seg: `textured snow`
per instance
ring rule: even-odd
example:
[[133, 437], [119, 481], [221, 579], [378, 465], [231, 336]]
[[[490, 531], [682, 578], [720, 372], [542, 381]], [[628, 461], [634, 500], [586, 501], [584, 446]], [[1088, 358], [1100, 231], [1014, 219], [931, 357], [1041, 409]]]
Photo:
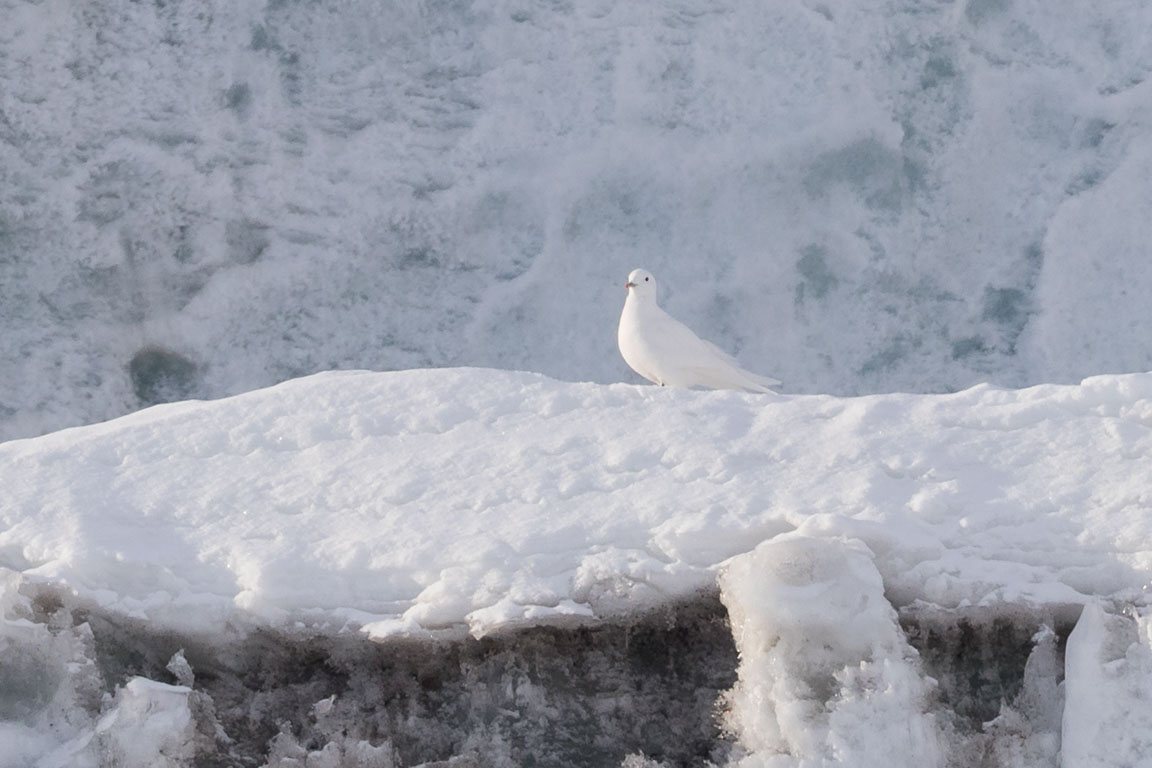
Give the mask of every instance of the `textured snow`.
[[579, 0], [561, 3], [235, 2], [128, 3], [4, 0], [0, 10], [0, 440], [113, 417], [157, 401], [228, 395], [326, 369], [475, 365], [538, 371], [565, 380], [634, 381], [610, 341], [627, 271], [643, 264], [662, 276], [668, 310], [755, 370], [768, 371], [797, 393], [951, 392], [988, 379], [1010, 387], [1152, 368], [1149, 267], [1150, 86], [1152, 6], [1135, 0], [1095, 4], [1021, 0], [797, 2], [682, 0], [645, 4]]
[[[1152, 569], [1149, 462], [1152, 451], [1152, 374], [1094, 377], [1081, 383], [1012, 390], [983, 385], [949, 395], [890, 394], [852, 398], [707, 392], [621, 384], [567, 383], [536, 374], [464, 368], [397, 372], [329, 372], [218, 401], [163, 404], [105, 423], [0, 444], [0, 566], [8, 574], [5, 637], [19, 665], [13, 738], [27, 756], [48, 744], [63, 763], [122, 753], [121, 764], [145, 764], [157, 750], [186, 763], [201, 745], [225, 743], [182, 652], [166, 664], [177, 684], [123, 681], [114, 698], [93, 704], [101, 673], [94, 670], [91, 633], [76, 615], [211, 646], [260, 632], [387, 641], [487, 635], [546, 625], [564, 628], [636, 613], [721, 588], [741, 661], [725, 719], [741, 748], [731, 759], [743, 765], [959, 765], [976, 753], [1010, 766], [1052, 765], [1063, 737], [1069, 763], [1125, 765], [1144, 753], [1145, 693], [1150, 682], [1147, 590]], [[1004, 616], [1026, 631], [1030, 621], [1074, 625], [1064, 668], [1045, 629], [1022, 648], [1023, 680], [977, 742], [960, 719], [985, 711], [927, 677], [904, 624], [935, 616], [963, 628], [968, 618]], [[928, 627], [923, 664], [969, 664], [1004, 640], [1003, 628], [940, 662]], [[291, 758], [302, 747], [288, 734], [269, 747], [268, 760]], [[328, 743], [335, 757], [382, 746], [362, 739]], [[25, 595], [46, 595], [64, 611], [37, 607]], [[941, 685], [964, 688], [966, 675], [957, 667]], [[96, 710], [101, 718], [85, 728], [81, 714]], [[140, 713], [162, 712], [163, 728]]]
[[[917, 656], [897, 623], [897, 613], [884, 597], [884, 585], [867, 549], [855, 542], [846, 546], [830, 539], [782, 536], [733, 561], [722, 580], [741, 656], [740, 681], [733, 692], [730, 724], [751, 754], [738, 764], [747, 768], [781, 763], [779, 756], [788, 755], [799, 765], [818, 764], [870, 765], [883, 755], [889, 767], [943, 766], [943, 751], [934, 716], [928, 712], [933, 683], [921, 677], [916, 665]], [[840, 691], [830, 698], [829, 689]]]
[[1062, 765], [1071, 768], [1083, 766], [1125, 766], [1146, 765], [1152, 762], [1152, 707], [1149, 703], [1148, 683], [1152, 678], [1152, 620], [1147, 612], [1132, 617], [1108, 615], [1095, 603], [1087, 607], [1069, 638], [1066, 653], [1066, 703], [1063, 715], [1065, 737], [1063, 741]]
[[[0, 604], [0, 766], [191, 765], [346, 766], [571, 764], [584, 744], [602, 765], [656, 766], [634, 751], [677, 737], [680, 758], [757, 766], [884, 765], [1133, 766], [1149, 758], [1152, 385], [1151, 220], [1152, 4], [979, 0], [557, 2], [148, 2], [0, 0]], [[753, 369], [781, 377], [791, 395], [673, 392], [640, 386], [614, 348], [624, 274], [641, 263], [662, 276], [664, 307]], [[633, 664], [635, 616], [683, 600], [697, 607], [663, 639], [661, 673]], [[739, 664], [711, 626], [702, 649], [689, 627], [728, 610]], [[727, 685], [723, 719], [733, 747], [692, 719]], [[681, 697], [660, 706], [664, 671]]]
[[577, 618], [709, 586], [723, 561], [783, 532], [860, 539], [876, 553], [889, 597], [903, 605], [919, 599], [947, 607], [1007, 602], [1077, 606], [1094, 596], [1131, 597], [1146, 583], [1152, 559], [1148, 454], [1152, 448], [1152, 374], [1093, 378], [1078, 386], [1043, 386], [1016, 391], [984, 386], [945, 396], [887, 395], [852, 399], [692, 392], [626, 385], [567, 384], [532, 374], [457, 368], [438, 371], [324, 373], [222, 401], [169, 404], [102, 424], [0, 445], [6, 481], [0, 491], [2, 564], [35, 579], [67, 584], [83, 599], [167, 627], [205, 631], [235, 620], [278, 623], [301, 618], [357, 626], [374, 636], [460, 627], [481, 634], [508, 622]]

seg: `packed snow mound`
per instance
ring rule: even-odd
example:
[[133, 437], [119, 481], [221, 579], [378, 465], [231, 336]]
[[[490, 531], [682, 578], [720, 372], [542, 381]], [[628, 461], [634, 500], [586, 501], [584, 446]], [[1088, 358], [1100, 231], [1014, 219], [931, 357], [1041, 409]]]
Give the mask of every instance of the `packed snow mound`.
[[922, 601], [945, 608], [1003, 604], [1045, 606], [1075, 614], [1090, 599], [1138, 600], [1152, 570], [1152, 501], [1146, 457], [1152, 454], [1152, 375], [1103, 376], [1072, 386], [1042, 386], [1016, 391], [983, 385], [952, 395], [780, 396], [566, 383], [534, 374], [454, 369], [320, 374], [224, 400], [158, 406], [106, 423], [0, 445], [5, 481], [0, 488], [0, 564], [28, 581], [63, 586], [81, 603], [183, 632], [210, 633], [227, 626], [315, 626], [362, 631], [373, 637], [467, 629], [476, 636], [524, 623], [584, 621], [711, 588], [726, 561], [782, 534], [859, 540], [873, 555], [887, 598], [899, 607]]
[[897, 613], [884, 597], [884, 585], [867, 549], [855, 542], [784, 535], [734, 560], [722, 577], [735, 639], [741, 648], [740, 680], [733, 692], [729, 720], [752, 756], [741, 763], [741, 768], [759, 768], [765, 755], [791, 755], [799, 764], [870, 765], [882, 754], [891, 768], [922, 768], [943, 764], [937, 720], [928, 712], [934, 684], [921, 675], [917, 656], [897, 622]]
[[571, 381], [635, 381], [612, 347], [627, 272], [642, 264], [662, 276], [667, 310], [754, 369], [783, 379], [792, 392], [954, 391], [989, 378], [1015, 386], [1152, 368], [1149, 260], [1152, 151], [1151, 4], [1135, 0], [1091, 4], [1041, 0], [724, 2], [382, 3], [371, 0], [307, 3], [204, 0], [195, 3], [5, 2], [0, 43], [0, 440], [114, 417], [157, 401], [230, 395], [321, 370], [469, 365], [534, 370]]
[[1148, 754], [1146, 692], [1152, 676], [1152, 634], [1147, 590], [1152, 560], [1148, 457], [1152, 448], [1152, 374], [1095, 377], [1079, 384], [1010, 390], [983, 385], [951, 395], [795, 396], [560, 382], [541, 375], [479, 369], [324, 373], [224, 400], [161, 405], [109, 422], [0, 445], [0, 654], [0, 738], [12, 748], [0, 765], [184, 766], [207, 760], [226, 765], [525, 765], [726, 765], [735, 768], [806, 768], [835, 765], [1046, 768], [1136, 764]]

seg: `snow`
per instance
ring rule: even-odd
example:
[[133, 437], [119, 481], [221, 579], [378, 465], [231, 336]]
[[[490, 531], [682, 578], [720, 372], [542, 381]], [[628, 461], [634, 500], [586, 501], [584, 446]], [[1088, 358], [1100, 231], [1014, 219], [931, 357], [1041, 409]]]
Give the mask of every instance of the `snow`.
[[[1144, 751], [1137, 741], [1097, 738], [1087, 724], [1138, 734], [1148, 708], [1139, 705], [1149, 682], [1146, 592], [1152, 565], [1148, 455], [1152, 455], [1152, 374], [1098, 376], [1080, 383], [1011, 390], [982, 385], [950, 395], [889, 394], [855, 398], [749, 394], [557, 381], [538, 374], [466, 369], [323, 373], [223, 400], [159, 405], [109, 422], [0, 444], [0, 566], [8, 573], [6, 637], [48, 632], [25, 595], [49, 595], [67, 610], [208, 644], [261, 632], [365, 638], [381, 642], [506, 634], [527, 626], [581, 627], [721, 588], [741, 660], [728, 718], [747, 765], [867, 764], [878, 748], [900, 764], [939, 764], [959, 737], [934, 702], [935, 689], [899, 622], [918, 612], [946, 616], [1006, 615], [1025, 626], [1032, 616], [1071, 627], [1065, 671], [1037, 638], [1020, 700], [996, 722], [1015, 740], [1034, 733], [1032, 752], [1043, 755], [1052, 715], [1027, 697], [1066, 674], [1063, 736], [1070, 756], [1102, 749], [1118, 766]], [[182, 732], [194, 671], [181, 653], [166, 664], [181, 686], [125, 682], [94, 729], [104, 744], [154, 743], [138, 713], [155, 709], [170, 721], [163, 733]], [[85, 656], [83, 632], [57, 628], [48, 659]]]
[[1079, 766], [1123, 766], [1148, 764], [1152, 757], [1152, 708], [1149, 704], [1148, 682], [1152, 673], [1152, 624], [1148, 615], [1118, 616], [1106, 614], [1098, 603], [1088, 605], [1069, 638], [1066, 653], [1066, 703], [1064, 711], [1063, 765], [1072, 768]]
[[731, 725], [751, 754], [738, 764], [744, 767], [830, 764], [867, 765], [884, 755], [888, 766], [943, 766], [943, 755], [933, 716], [927, 713], [931, 684], [921, 677], [914, 664], [917, 657], [897, 623], [897, 613], [884, 597], [884, 586], [867, 548], [858, 542], [788, 535], [779, 536], [734, 559], [724, 573], [722, 584], [741, 658], [740, 681], [732, 694]]
[[4, 564], [34, 579], [67, 584], [83, 599], [174, 630], [211, 629], [238, 619], [277, 624], [298, 619], [361, 626], [373, 637], [467, 626], [477, 636], [510, 621], [576, 617], [709, 586], [719, 563], [783, 532], [858, 539], [879, 553], [888, 592], [902, 605], [920, 599], [948, 607], [1005, 602], [1078, 606], [1092, 596], [1126, 596], [1146, 583], [1152, 555], [1144, 458], [1152, 445], [1152, 376], [1100, 377], [1076, 387], [1046, 386], [1016, 391], [983, 386], [948, 396], [885, 395], [860, 398], [745, 396], [617, 385], [565, 384], [537, 375], [460, 369], [379, 374], [355, 372], [321, 374], [219, 402], [164, 405], [103, 424], [0, 445], [10, 476], [1, 493]]
[[673, 0], [653, 6], [586, 0], [540, 5], [504, 0], [482, 3], [131, 3], [6, 0], [0, 43], [0, 440], [111, 418], [159, 401], [231, 395], [321, 370], [469, 366], [532, 370], [570, 381], [634, 381], [611, 344], [627, 272], [641, 264], [662, 277], [668, 311], [754, 369], [782, 379], [794, 393], [954, 392], [988, 378], [1011, 387], [1151, 369], [1148, 243], [1149, 78], [1151, 6], [1136, 0], [1097, 5], [1024, 0], [796, 2]]
[[[561, 2], [107, 3], [100, 0], [0, 0], [0, 765], [514, 766], [519, 765], [1000, 765], [1020, 768], [1149, 765], [1152, 383], [1150, 220], [1152, 4], [979, 0]], [[786, 381], [782, 396], [640, 388], [614, 347], [625, 276], [640, 264], [661, 275], [663, 307], [753, 369]]]

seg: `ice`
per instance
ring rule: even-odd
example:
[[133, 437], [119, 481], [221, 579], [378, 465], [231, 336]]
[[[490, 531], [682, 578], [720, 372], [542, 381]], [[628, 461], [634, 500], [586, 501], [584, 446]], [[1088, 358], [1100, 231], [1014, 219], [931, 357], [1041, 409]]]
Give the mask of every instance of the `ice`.
[[131, 680], [118, 692], [112, 710], [97, 723], [95, 739], [100, 743], [101, 758], [109, 764], [133, 768], [148, 766], [180, 766], [190, 764], [195, 756], [194, 725], [188, 702], [191, 688], [169, 685], [138, 677]]
[[1066, 652], [1065, 708], [1063, 714], [1063, 733], [1062, 765], [1071, 768], [1082, 766], [1152, 766], [1152, 708], [1149, 704], [1148, 682], [1152, 677], [1152, 635], [1148, 616], [1107, 613], [1100, 604], [1094, 603], [1086, 607], [1068, 641]]
[[[255, 632], [242, 637], [222, 635], [200, 643], [156, 631], [145, 623], [92, 617], [98, 663], [115, 679], [165, 681], [122, 706], [124, 691], [108, 697], [91, 712], [103, 723], [111, 710], [119, 713], [115, 722], [136, 736], [137, 754], [190, 754], [229, 765], [291, 766], [291, 761], [396, 766], [455, 764], [509, 767], [527, 764], [617, 766], [630, 754], [644, 754], [675, 766], [722, 759], [725, 744], [713, 715], [716, 698], [734, 679], [735, 654], [719, 602], [710, 598], [685, 600], [613, 623], [586, 623], [576, 629], [535, 625], [482, 638], [454, 637], [375, 643], [353, 633], [295, 628]], [[195, 732], [180, 748], [165, 746], [163, 734], [147, 732], [139, 715], [145, 704], [156, 719], [181, 728], [188, 714]], [[88, 738], [58, 750], [64, 766], [102, 755], [93, 724]], [[175, 645], [195, 676], [194, 689], [174, 684], [165, 661]]]
[[536, 374], [465, 369], [324, 373], [223, 400], [159, 405], [113, 421], [0, 444], [0, 566], [5, 569], [1, 724], [18, 760], [60, 765], [218, 759], [230, 764], [343, 761], [410, 766], [454, 759], [491, 764], [619, 765], [627, 757], [670, 764], [818, 765], [986, 765], [1039, 768], [1074, 759], [1124, 765], [1144, 751], [1142, 693], [1148, 684], [1149, 495], [1143, 465], [1152, 445], [1152, 374], [1113, 375], [1018, 390], [983, 385], [949, 395], [785, 396], [562, 382]]
[[[0, 0], [0, 738], [0, 767], [162, 764], [403, 766], [805, 764], [994, 766], [1137, 765], [1148, 760], [1149, 612], [1152, 391], [1148, 264], [1152, 5], [1135, 0], [1093, 5], [1019, 0], [565, 3], [126, 3]], [[639, 389], [613, 345], [626, 274], [639, 265], [662, 276], [664, 307], [753, 369], [783, 378], [791, 393], [777, 397]], [[830, 592], [808, 603], [768, 551], [820, 566], [807, 587]], [[772, 650], [744, 645], [758, 634], [779, 638]]]
[[882, 578], [873, 566], [871, 553], [857, 541], [780, 536], [729, 562], [720, 580], [740, 655], [739, 681], [732, 694], [729, 724], [749, 754], [738, 763], [744, 767], [848, 765], [942, 766], [944, 762], [937, 724], [929, 709], [932, 683], [921, 676], [916, 658], [897, 622], [897, 613], [884, 597]]
[[1024, 668], [1019, 693], [1013, 698], [1001, 697], [997, 716], [985, 724], [983, 729], [988, 739], [986, 750], [988, 763], [1023, 768], [1058, 765], [1060, 760], [1061, 736], [1065, 733], [1075, 735], [1077, 723], [1062, 730], [1061, 719], [1064, 708], [1063, 664], [1058, 647], [1059, 637], [1049, 626], [1043, 626], [1032, 638], [1031, 650]]
[[162, 400], [230, 395], [319, 370], [473, 365], [532, 370], [573, 381], [633, 381], [611, 343], [627, 271], [642, 264], [663, 277], [668, 310], [757, 370], [771, 371], [797, 392], [955, 391], [987, 378], [1012, 387], [1152, 367], [1145, 262], [1148, 140], [1149, 7], [1135, 0], [1071, 7], [1039, 0], [893, 3], [888, 0], [777, 5], [680, 0], [651, 7], [586, 0], [540, 6], [349, 2], [338, 5], [129, 4], [8, 1], [0, 34], [0, 440], [98, 421]]
[[[74, 740], [86, 745], [95, 725], [93, 715], [99, 711], [104, 680], [95, 657], [95, 639], [87, 624], [72, 625], [71, 617], [50, 603], [37, 605], [17, 591], [21, 581], [18, 573], [2, 568], [0, 575], [0, 659], [0, 742], [5, 746], [4, 765], [32, 764], [44, 757], [49, 766], [58, 761], [50, 756], [62, 750], [70, 755], [74, 752], [66, 746]], [[81, 765], [86, 763], [69, 759], [59, 765]]]

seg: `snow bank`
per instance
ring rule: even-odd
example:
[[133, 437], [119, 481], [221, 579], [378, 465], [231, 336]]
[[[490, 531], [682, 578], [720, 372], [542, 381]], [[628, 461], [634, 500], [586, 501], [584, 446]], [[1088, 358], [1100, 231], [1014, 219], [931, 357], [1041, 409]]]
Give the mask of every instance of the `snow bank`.
[[1152, 563], [1146, 457], [1152, 447], [1152, 375], [1099, 377], [1078, 386], [1043, 386], [1014, 392], [985, 386], [945, 396], [783, 397], [560, 383], [535, 374], [461, 370], [324, 374], [222, 401], [161, 406], [108, 423], [0, 445], [6, 479], [0, 491], [0, 564], [30, 580], [67, 586], [79, 600], [163, 627], [212, 632], [233, 622], [275, 626], [301, 622], [358, 628], [376, 637], [466, 626], [477, 636], [509, 623], [580, 619], [711, 586], [722, 562], [786, 531], [859, 539], [874, 551], [888, 596], [899, 606], [922, 600], [944, 607], [1005, 603], [1078, 606], [1092, 598], [1137, 596]]
[[1152, 565], [1152, 493], [1145, 487], [1152, 436], [1152, 375], [1091, 378], [1078, 387], [1047, 386], [1015, 391], [985, 386], [943, 396], [888, 395], [859, 398], [761, 396], [562, 383], [530, 374], [459, 370], [391, 373], [329, 373], [218, 402], [165, 405], [100, 425], [0, 445], [7, 478], [0, 491], [0, 564], [30, 579], [67, 586], [79, 599], [172, 629], [214, 631], [233, 621], [272, 625], [301, 621], [359, 628], [375, 637], [467, 626], [476, 635], [510, 623], [576, 619], [712, 585], [718, 565], [785, 531], [862, 540], [875, 552], [889, 598], [902, 605], [921, 599], [945, 607], [1005, 602], [1077, 606], [1093, 596], [1137, 596]]
[[[741, 658], [727, 718], [748, 765], [869, 764], [878, 749], [897, 764], [954, 765], [955, 755], [993, 755], [1001, 765], [1051, 765], [1065, 742], [1067, 760], [1122, 763], [1145, 748], [1137, 735], [1145, 725], [1138, 701], [1149, 679], [1146, 601], [1152, 552], [1148, 455], [1152, 455], [1152, 374], [1095, 377], [1078, 385], [1009, 390], [983, 385], [952, 395], [780, 396], [566, 383], [533, 374], [459, 369], [321, 374], [228, 399], [159, 406], [106, 423], [0, 445], [0, 567], [6, 569], [4, 643], [21, 662], [4, 726], [22, 754], [83, 754], [156, 742], [140, 712], [153, 710], [208, 751], [229, 743], [192, 668], [208, 664], [214, 700], [249, 712], [223, 680], [251, 665], [297, 670], [296, 650], [261, 661], [261, 636], [340, 645], [350, 639], [427, 644], [447, 639], [504, 637], [526, 627], [569, 631], [707, 593], [720, 583]], [[510, 761], [522, 732], [492, 732], [491, 714], [526, 706], [554, 731], [550, 689], [511, 661], [498, 672], [456, 671], [460, 695], [514, 702], [479, 709], [466, 741]], [[333, 693], [327, 671], [304, 709], [292, 682], [262, 711], [296, 719]], [[330, 742], [332, 755], [384, 749], [366, 733]], [[104, 639], [124, 646], [94, 669], [90, 620]], [[606, 692], [580, 728], [621, 707], [622, 694]], [[121, 676], [134, 668], [169, 677], [178, 685], [157, 687]], [[371, 657], [352, 665], [346, 651], [326, 650], [331, 668], [373, 669]], [[288, 733], [268, 755], [290, 761], [303, 746]], [[1086, 606], [1063, 661], [1053, 629], [1063, 638]], [[338, 698], [323, 710], [349, 716], [360, 704]], [[249, 743], [271, 738], [266, 724], [245, 726]], [[563, 749], [588, 739], [576, 728]], [[615, 657], [630, 665], [627, 638]]]

